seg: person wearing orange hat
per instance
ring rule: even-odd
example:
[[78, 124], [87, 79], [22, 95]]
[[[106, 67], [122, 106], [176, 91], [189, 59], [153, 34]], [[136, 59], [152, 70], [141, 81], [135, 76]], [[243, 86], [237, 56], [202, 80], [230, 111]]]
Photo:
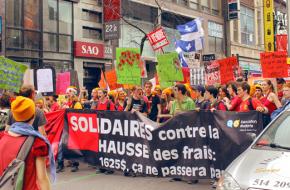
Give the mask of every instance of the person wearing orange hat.
[[32, 125], [35, 119], [36, 108], [34, 102], [30, 99], [22, 96], [18, 96], [12, 103], [11, 110], [15, 123], [12, 124], [8, 131], [5, 132], [4, 135], [0, 141], [0, 161], [0, 177], [4, 174], [5, 170], [9, 165], [17, 156], [22, 146], [27, 139], [31, 140], [30, 136], [34, 137], [34, 141], [28, 154], [25, 160], [25, 168], [23, 182], [23, 190], [34, 190], [45, 189], [50, 190], [51, 188], [50, 181], [47, 174], [46, 167], [46, 157], [49, 156], [50, 162], [50, 171], [53, 182], [55, 179], [55, 164], [53, 156], [51, 147], [49, 141], [42, 135], [38, 131], [34, 130]]
[[[46, 125], [47, 121], [43, 111], [38, 108], [36, 108], [35, 115], [35, 119], [32, 125], [33, 125], [34, 129], [39, 131], [42, 135], [46, 136], [46, 133], [44, 127]], [[36, 96], [36, 92], [33, 85], [23, 85], [20, 90], [19, 95], [24, 97], [29, 98], [34, 101]], [[8, 130], [9, 126], [11, 126], [14, 122], [15, 124], [15, 119], [14, 119], [12, 114], [10, 112], [6, 130]]]

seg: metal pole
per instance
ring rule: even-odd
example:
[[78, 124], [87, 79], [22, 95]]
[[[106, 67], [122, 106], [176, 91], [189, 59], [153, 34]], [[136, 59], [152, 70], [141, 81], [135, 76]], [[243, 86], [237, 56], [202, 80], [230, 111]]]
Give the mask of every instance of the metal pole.
[[289, 5], [290, 1], [290, 0], [287, 0], [287, 27], [288, 41], [288, 57], [290, 57], [290, 46], [289, 48], [290, 44], [289, 46], [290, 42], [290, 36], [289, 38], [290, 30], [290, 3]]

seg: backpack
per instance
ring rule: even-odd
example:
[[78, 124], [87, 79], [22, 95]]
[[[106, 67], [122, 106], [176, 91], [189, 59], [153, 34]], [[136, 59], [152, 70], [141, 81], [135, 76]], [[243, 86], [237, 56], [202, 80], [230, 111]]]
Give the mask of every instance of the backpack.
[[8, 112], [2, 111], [0, 111], [0, 131], [1, 131], [5, 130], [6, 126], [7, 122], [8, 124], [9, 114], [9, 110]]
[[23, 188], [24, 177], [25, 165], [25, 161], [27, 157], [34, 142], [34, 136], [29, 136], [21, 147], [19, 152], [17, 156], [8, 166], [4, 171], [3, 175], [0, 178], [0, 189], [3, 190], [22, 190]]

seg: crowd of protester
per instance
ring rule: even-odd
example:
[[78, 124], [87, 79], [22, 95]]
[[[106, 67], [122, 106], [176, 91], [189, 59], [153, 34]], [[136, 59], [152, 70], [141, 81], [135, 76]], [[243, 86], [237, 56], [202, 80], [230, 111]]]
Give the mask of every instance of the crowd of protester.
[[[158, 86], [153, 87], [152, 83], [148, 81], [144, 83], [144, 88], [137, 86], [133, 86], [128, 89], [117, 89], [108, 92], [106, 89], [96, 88], [92, 90], [90, 100], [86, 90], [82, 89], [78, 92], [77, 88], [68, 86], [64, 99], [57, 95], [47, 96], [45, 97], [35, 91], [33, 86], [26, 85], [22, 86], [19, 94], [3, 92], [0, 98], [0, 138], [5, 139], [9, 145], [10, 136], [17, 137], [22, 135], [9, 129], [14, 129], [17, 123], [21, 122], [25, 122], [32, 125], [34, 131], [38, 131], [41, 136], [46, 137], [44, 127], [47, 122], [44, 114], [62, 109], [70, 108], [75, 109], [89, 109], [98, 110], [140, 112], [145, 116], [156, 122], [162, 123], [180, 113], [187, 111], [194, 110], [198, 111], [202, 110], [215, 111], [215, 110], [226, 111], [246, 112], [254, 110], [263, 113], [265, 123], [269, 122], [273, 119], [280, 113], [290, 108], [290, 83], [281, 78], [277, 79], [276, 90], [271, 80], [266, 79], [255, 85], [249, 85], [246, 81], [231, 82], [226, 85], [218, 86], [205, 86], [199, 85], [191, 86], [187, 84], [177, 84], [172, 87], [162, 89]], [[35, 179], [44, 180], [42, 185], [47, 186], [46, 177], [40, 167], [44, 164], [41, 158], [48, 155], [48, 147], [43, 139], [34, 143], [31, 155], [31, 159], [37, 159], [36, 163], [32, 163], [30, 169], [34, 171], [39, 169], [42, 176], [38, 176], [38, 171], [31, 176]], [[63, 171], [64, 167], [64, 162], [60, 148], [57, 160], [58, 165], [57, 172]], [[79, 163], [74, 160], [70, 160], [71, 172], [77, 172]], [[8, 159], [1, 154], [6, 163], [0, 163], [0, 176], [5, 168], [2, 164], [8, 164], [12, 157]], [[97, 172], [109, 174], [114, 172], [98, 167]], [[4, 152], [3, 142], [0, 146], [0, 153]], [[26, 111], [30, 109], [33, 114], [25, 115]], [[35, 186], [35, 183], [27, 182], [29, 186]], [[19, 106], [25, 104], [26, 108], [20, 109]], [[16, 149], [11, 151], [16, 155]], [[23, 114], [23, 118], [18, 116]], [[30, 103], [34, 101], [33, 105]]]

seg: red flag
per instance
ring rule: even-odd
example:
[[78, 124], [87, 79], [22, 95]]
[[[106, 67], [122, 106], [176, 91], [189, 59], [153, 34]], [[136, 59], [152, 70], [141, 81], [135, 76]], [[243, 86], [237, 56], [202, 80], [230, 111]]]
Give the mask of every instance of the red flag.
[[45, 130], [47, 134], [47, 137], [52, 146], [53, 152], [55, 159], [56, 159], [57, 154], [60, 141], [64, 126], [65, 110], [63, 109], [64, 110], [60, 110], [53, 112], [52, 112], [45, 114], [47, 120], [47, 124], [45, 126]]
[[287, 35], [286, 34], [282, 34], [280, 35], [276, 35], [276, 48], [277, 50], [275, 51], [287, 51], [287, 47], [288, 43]]

